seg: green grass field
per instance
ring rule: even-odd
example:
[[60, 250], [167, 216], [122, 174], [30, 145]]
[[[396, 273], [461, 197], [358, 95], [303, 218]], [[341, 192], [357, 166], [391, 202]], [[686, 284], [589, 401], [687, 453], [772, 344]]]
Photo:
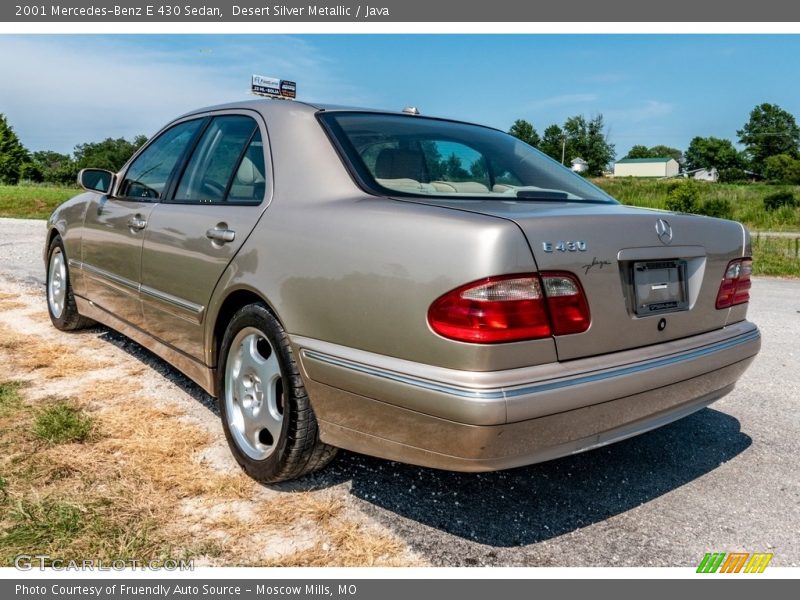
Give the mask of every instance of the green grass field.
[[[800, 207], [785, 207], [772, 211], [765, 210], [764, 198], [770, 194], [786, 191], [792, 192], [800, 201], [800, 186], [771, 185], [758, 183], [752, 184], [726, 184], [697, 182], [701, 201], [720, 200], [728, 200], [733, 211], [732, 219], [744, 223], [750, 230], [779, 231], [800, 231]], [[676, 184], [675, 180], [620, 178], [599, 178], [592, 181], [622, 203], [630, 205], [661, 209], [665, 209], [670, 189]]]
[[22, 185], [16, 186], [0, 185], [0, 217], [25, 218], [33, 218], [46, 219], [57, 205], [79, 193], [79, 189], [75, 187], [65, 187], [38, 185]]

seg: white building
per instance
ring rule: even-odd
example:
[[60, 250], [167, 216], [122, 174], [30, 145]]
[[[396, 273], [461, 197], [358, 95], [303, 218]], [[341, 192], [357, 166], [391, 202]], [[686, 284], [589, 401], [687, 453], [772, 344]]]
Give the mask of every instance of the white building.
[[637, 177], [673, 177], [679, 174], [680, 165], [674, 158], [668, 157], [662, 157], [659, 158], [623, 159], [616, 162], [614, 166], [614, 177], [624, 177], [628, 176]]
[[719, 174], [716, 168], [707, 169], [703, 168], [690, 173], [694, 179], [699, 180], [713, 182], [717, 182], [719, 179]]
[[576, 157], [571, 162], [571, 168], [574, 172], [581, 173], [588, 171], [589, 166], [588, 162], [579, 157]]

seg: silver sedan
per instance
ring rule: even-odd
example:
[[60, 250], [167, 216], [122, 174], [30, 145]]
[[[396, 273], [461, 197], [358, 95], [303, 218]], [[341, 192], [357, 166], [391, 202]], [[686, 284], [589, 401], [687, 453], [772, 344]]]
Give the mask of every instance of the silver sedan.
[[158, 133], [117, 173], [87, 168], [78, 178], [85, 191], [57, 208], [49, 220], [46, 249], [48, 309], [54, 326], [69, 331], [96, 321], [114, 328], [155, 352], [218, 397], [225, 434], [235, 458], [251, 476], [266, 483], [295, 478], [327, 465], [338, 447], [418, 465], [468, 471], [510, 468], [590, 449], [650, 430], [696, 411], [728, 393], [760, 349], [759, 329], [746, 320], [751, 268], [749, 233], [736, 222], [622, 206], [589, 182], [507, 134], [487, 127], [411, 114], [349, 109], [278, 100], [257, 100], [198, 110], [174, 120]]

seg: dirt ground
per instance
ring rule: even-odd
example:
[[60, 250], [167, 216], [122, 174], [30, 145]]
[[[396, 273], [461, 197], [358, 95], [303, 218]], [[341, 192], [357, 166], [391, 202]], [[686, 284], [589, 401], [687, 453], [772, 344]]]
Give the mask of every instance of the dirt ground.
[[0, 277], [0, 362], [4, 365], [0, 385], [0, 508], [0, 560], [8, 566], [16, 553], [33, 550], [64, 558], [100, 557], [140, 559], [193, 558], [195, 565], [387, 566], [424, 564], [403, 542], [359, 509], [344, 484], [316, 487], [312, 476], [298, 485], [261, 486], [244, 475], [229, 454], [213, 399], [176, 371], [124, 337], [100, 327], [75, 333], [59, 333], [48, 320], [42, 287]]

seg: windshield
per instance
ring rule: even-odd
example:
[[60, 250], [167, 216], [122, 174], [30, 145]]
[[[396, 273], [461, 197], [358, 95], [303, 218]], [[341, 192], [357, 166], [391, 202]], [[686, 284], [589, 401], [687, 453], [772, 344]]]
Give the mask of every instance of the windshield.
[[581, 201], [616, 203], [613, 199], [597, 187], [532, 147], [509, 135], [486, 127], [423, 117], [375, 113], [329, 112], [320, 115], [363, 185], [380, 194], [507, 200], [544, 201]]

